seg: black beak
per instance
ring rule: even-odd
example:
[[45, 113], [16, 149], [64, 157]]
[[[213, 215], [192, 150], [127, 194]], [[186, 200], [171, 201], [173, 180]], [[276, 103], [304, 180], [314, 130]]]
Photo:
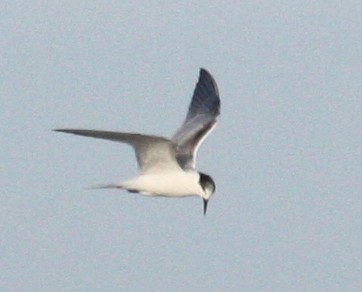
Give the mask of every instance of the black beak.
[[207, 199], [203, 199], [203, 203], [204, 215], [206, 215], [207, 208], [208, 202], [208, 200]]

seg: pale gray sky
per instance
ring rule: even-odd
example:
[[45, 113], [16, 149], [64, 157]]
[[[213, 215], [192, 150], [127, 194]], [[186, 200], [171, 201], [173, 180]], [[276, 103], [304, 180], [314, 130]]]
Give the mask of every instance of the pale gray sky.
[[[362, 5], [360, 1], [245, 1], [236, 5], [218, 1], [183, 1], [179, 3], [156, 1], [2, 1], [0, 5], [1, 56], [0, 125], [0, 290], [7, 291], [362, 291], [362, 105], [361, 101], [362, 71]], [[222, 103], [219, 124], [200, 149], [197, 168], [212, 175], [218, 190], [211, 200], [206, 218], [202, 213], [202, 201], [198, 198], [177, 199], [147, 198], [115, 190], [86, 190], [90, 185], [118, 181], [136, 174], [136, 163], [131, 149], [124, 145], [51, 132], [51, 128], [74, 127], [140, 132], [171, 136], [184, 119], [201, 66], [213, 74], [219, 86]]]

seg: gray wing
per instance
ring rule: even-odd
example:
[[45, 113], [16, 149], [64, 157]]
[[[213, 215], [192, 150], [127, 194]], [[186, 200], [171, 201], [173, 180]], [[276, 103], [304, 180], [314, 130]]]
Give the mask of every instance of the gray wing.
[[178, 130], [173, 137], [172, 140], [177, 146], [177, 151], [176, 156], [177, 160], [183, 169], [195, 168], [195, 161], [198, 148], [206, 137], [213, 129], [216, 123], [216, 119], [220, 112], [220, 101], [219, 94], [216, 82], [209, 72], [201, 68], [199, 77], [186, 118], [182, 126]]
[[134, 148], [140, 172], [143, 174], [153, 172], [160, 172], [175, 169], [181, 170], [175, 156], [176, 152], [175, 145], [168, 139], [161, 137], [145, 135], [134, 133], [124, 133], [108, 131], [89, 130], [77, 129], [56, 129], [54, 131], [96, 138], [110, 140], [118, 142], [122, 142], [130, 145]]

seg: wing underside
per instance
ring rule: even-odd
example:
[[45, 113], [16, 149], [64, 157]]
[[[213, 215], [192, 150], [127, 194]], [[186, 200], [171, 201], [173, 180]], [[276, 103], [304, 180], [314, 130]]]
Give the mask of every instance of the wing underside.
[[175, 169], [179, 170], [180, 168], [175, 156], [176, 151], [175, 146], [171, 141], [165, 138], [156, 136], [144, 135], [136, 133], [125, 133], [109, 131], [90, 130], [78, 129], [56, 129], [55, 131], [96, 138], [109, 140], [128, 144], [134, 148], [140, 172], [143, 174], [153, 172]]
[[139, 168], [141, 173], [155, 172], [169, 170], [191, 169], [195, 168], [195, 161], [198, 148], [207, 136], [213, 129], [216, 123], [216, 119], [220, 112], [220, 101], [218, 89], [215, 81], [209, 72], [204, 69], [200, 69], [200, 74], [193, 95], [185, 121], [175, 134], [171, 140], [162, 137], [138, 134], [139, 133], [125, 133], [110, 131], [75, 129], [56, 129], [55, 131], [102, 139], [125, 143], [129, 144], [134, 148]]

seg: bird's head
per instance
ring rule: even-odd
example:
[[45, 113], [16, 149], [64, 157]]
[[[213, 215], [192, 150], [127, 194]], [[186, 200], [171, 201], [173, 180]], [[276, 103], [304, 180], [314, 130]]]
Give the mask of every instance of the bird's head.
[[209, 199], [215, 191], [216, 187], [216, 186], [213, 180], [210, 176], [200, 172], [199, 174], [200, 175], [199, 182], [199, 183], [203, 191], [202, 199], [203, 197], [203, 203], [204, 215], [206, 214], [208, 201]]

